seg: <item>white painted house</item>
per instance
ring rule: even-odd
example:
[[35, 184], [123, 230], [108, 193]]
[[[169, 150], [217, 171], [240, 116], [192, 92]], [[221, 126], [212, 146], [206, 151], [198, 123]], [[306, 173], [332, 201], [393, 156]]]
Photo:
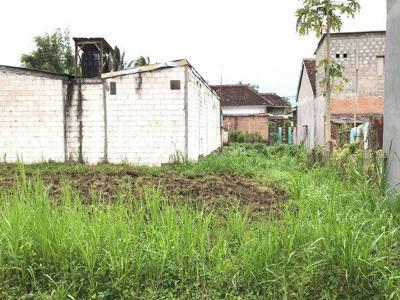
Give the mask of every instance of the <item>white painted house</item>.
[[116, 163], [126, 162], [134, 164], [155, 165], [171, 162], [174, 156], [181, 155], [195, 161], [201, 156], [210, 154], [221, 146], [221, 111], [219, 98], [206, 82], [185, 59], [153, 65], [112, 73], [102, 73], [100, 78], [78, 79], [72, 76], [0, 65], [0, 155], [8, 162], [15, 162], [19, 157], [26, 163], [33, 163], [43, 161], [82, 161], [93, 164], [105, 161]]

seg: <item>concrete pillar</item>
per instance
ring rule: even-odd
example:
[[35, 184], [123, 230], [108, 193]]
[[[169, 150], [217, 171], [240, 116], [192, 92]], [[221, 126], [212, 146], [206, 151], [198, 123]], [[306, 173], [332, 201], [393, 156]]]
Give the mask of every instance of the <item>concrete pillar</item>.
[[400, 162], [400, 70], [400, 0], [387, 0], [387, 14], [386, 59], [385, 97], [384, 118], [384, 149], [388, 159], [388, 166], [389, 170], [388, 174], [388, 178], [390, 186], [397, 186], [400, 191]]

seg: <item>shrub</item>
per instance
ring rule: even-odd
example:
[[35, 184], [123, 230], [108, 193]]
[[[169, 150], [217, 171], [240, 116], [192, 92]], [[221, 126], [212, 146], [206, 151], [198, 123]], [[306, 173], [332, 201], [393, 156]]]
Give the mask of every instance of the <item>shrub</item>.
[[263, 138], [260, 133], [256, 132], [251, 132], [249, 133], [241, 131], [229, 131], [229, 142], [232, 143], [259, 143], [263, 142]]

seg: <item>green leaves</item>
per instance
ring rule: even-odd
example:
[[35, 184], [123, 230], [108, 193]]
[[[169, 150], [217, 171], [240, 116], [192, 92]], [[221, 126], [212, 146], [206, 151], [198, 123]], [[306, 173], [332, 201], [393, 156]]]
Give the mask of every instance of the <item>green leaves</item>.
[[354, 17], [356, 13], [360, 10], [360, 5], [357, 0], [348, 0], [343, 2], [328, 0], [301, 0], [304, 6], [296, 11], [297, 22], [296, 29], [300, 35], [307, 35], [311, 32], [314, 32], [318, 38], [327, 32], [327, 21], [329, 16], [332, 30], [336, 31], [340, 31], [343, 25], [341, 17], [346, 14], [349, 17]]
[[63, 32], [59, 29], [56, 30], [53, 34], [46, 33], [41, 36], [37, 36], [33, 39], [37, 48], [29, 54], [23, 54], [21, 57], [21, 62], [23, 67], [40, 70], [61, 73], [74, 74], [74, 57], [70, 42], [70, 34], [68, 28]]
[[140, 56], [138, 59], [130, 61], [129, 63], [125, 61], [125, 50], [121, 53], [120, 49], [116, 46], [115, 47], [111, 53], [111, 63], [112, 71], [116, 71], [123, 70], [132, 66], [136, 68], [138, 67], [145, 66], [150, 64], [150, 58], [148, 57]]
[[[349, 80], [344, 74], [344, 66], [334, 60], [331, 60], [330, 63], [327, 59], [323, 59], [319, 61], [318, 67], [324, 69], [322, 70], [327, 70], [327, 66], [329, 62], [330, 66], [329, 73], [330, 74], [329, 79], [330, 89], [335, 88], [337, 92], [339, 92], [343, 90], [343, 86], [344, 84], [349, 82]], [[323, 77], [325, 78], [320, 81], [320, 86], [325, 86], [327, 83], [328, 77]], [[324, 96], [326, 96], [325, 93]]]

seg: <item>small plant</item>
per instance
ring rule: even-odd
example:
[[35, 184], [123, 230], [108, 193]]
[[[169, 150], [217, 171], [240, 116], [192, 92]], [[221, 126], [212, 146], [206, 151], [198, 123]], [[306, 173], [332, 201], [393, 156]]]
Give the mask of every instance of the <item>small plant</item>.
[[339, 128], [339, 134], [338, 145], [339, 147], [343, 147], [344, 145], [349, 143], [350, 137], [349, 139], [350, 133], [350, 126], [346, 123], [342, 123]]

